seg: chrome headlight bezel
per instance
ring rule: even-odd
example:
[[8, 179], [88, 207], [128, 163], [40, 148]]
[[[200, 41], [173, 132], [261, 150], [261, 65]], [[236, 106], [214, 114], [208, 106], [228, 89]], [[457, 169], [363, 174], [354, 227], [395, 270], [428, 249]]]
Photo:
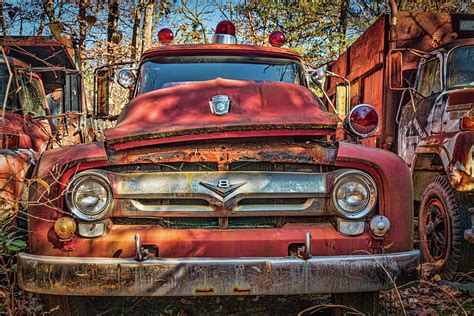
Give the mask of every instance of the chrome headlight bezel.
[[[338, 175], [335, 179], [332, 194], [332, 201], [335, 208], [340, 215], [345, 218], [350, 219], [360, 219], [368, 216], [374, 209], [377, 202], [377, 186], [375, 182], [371, 176], [364, 172], [356, 170], [348, 170]], [[360, 210], [354, 211], [349, 211], [345, 209], [339, 205], [337, 197], [337, 193], [343, 184], [350, 180], [359, 182], [366, 188], [369, 195], [365, 204]]]
[[[65, 200], [68, 208], [76, 218], [86, 221], [95, 221], [104, 218], [111, 209], [113, 205], [113, 197], [112, 190], [110, 184], [106, 175], [103, 171], [99, 170], [88, 170], [77, 174], [70, 180], [66, 189]], [[95, 214], [91, 215], [84, 212], [77, 206], [75, 202], [74, 195], [81, 184], [87, 181], [93, 181], [101, 185], [105, 190], [107, 194], [107, 202], [104, 207], [101, 208], [100, 211]]]

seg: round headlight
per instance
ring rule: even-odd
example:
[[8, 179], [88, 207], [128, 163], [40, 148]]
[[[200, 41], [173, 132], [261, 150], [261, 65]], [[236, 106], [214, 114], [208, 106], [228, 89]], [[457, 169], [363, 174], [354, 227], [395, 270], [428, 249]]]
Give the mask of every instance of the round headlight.
[[69, 208], [74, 215], [80, 219], [85, 220], [96, 220], [102, 218], [109, 210], [113, 200], [110, 186], [106, 177], [101, 171], [89, 171], [80, 173], [71, 180], [67, 188], [66, 201]]
[[333, 203], [336, 208], [344, 217], [357, 219], [367, 216], [373, 209], [376, 203], [377, 193], [376, 185], [373, 179], [367, 174], [360, 171], [353, 170], [345, 172], [338, 177], [337, 177], [333, 193]]

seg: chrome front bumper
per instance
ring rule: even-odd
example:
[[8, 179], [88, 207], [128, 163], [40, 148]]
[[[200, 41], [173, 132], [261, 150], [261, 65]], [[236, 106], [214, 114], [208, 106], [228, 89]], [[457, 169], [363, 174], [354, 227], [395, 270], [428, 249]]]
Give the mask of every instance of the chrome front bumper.
[[206, 295], [281, 295], [323, 293], [342, 293], [376, 291], [394, 287], [393, 280], [399, 285], [419, 279], [420, 254], [418, 250], [408, 252], [372, 255], [333, 256], [315, 257], [306, 260], [297, 258], [200, 258], [168, 259], [151, 259], [140, 262], [133, 259], [104, 258], [55, 257], [32, 255], [21, 252], [18, 256], [18, 272], [20, 288], [30, 292], [63, 295], [124, 296], [183, 296]]

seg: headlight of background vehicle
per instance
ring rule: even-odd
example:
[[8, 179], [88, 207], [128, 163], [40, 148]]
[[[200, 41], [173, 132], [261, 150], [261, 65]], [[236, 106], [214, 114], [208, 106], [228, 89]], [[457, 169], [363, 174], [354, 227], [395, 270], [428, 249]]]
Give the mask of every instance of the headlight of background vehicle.
[[101, 171], [95, 170], [91, 170], [89, 171], [81, 172], [72, 178], [68, 185], [66, 193], [66, 202], [68, 207], [77, 218], [88, 221], [92, 221], [100, 219], [110, 210], [113, 200], [112, 192], [106, 176]]
[[336, 178], [333, 194], [333, 203], [339, 213], [346, 218], [355, 219], [359, 219], [368, 215], [373, 209], [377, 200], [377, 188], [374, 180], [367, 174], [363, 172], [355, 170], [351, 170], [343, 173]]

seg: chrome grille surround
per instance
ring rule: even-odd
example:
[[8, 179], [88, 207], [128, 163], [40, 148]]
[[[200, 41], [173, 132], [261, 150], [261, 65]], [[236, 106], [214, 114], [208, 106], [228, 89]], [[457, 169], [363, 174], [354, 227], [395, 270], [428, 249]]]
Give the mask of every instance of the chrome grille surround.
[[[137, 216], [141, 217], [168, 216], [250, 216], [321, 215], [325, 214], [325, 204], [329, 196], [327, 186], [327, 173], [283, 172], [237, 171], [195, 172], [150, 172], [118, 173], [106, 171], [107, 176], [112, 186], [114, 198], [114, 208], [111, 216]], [[260, 203], [251, 204], [247, 201], [258, 200], [272, 200], [270, 204]], [[200, 202], [178, 204], [170, 202], [174, 200], [186, 201], [187, 199]]]

